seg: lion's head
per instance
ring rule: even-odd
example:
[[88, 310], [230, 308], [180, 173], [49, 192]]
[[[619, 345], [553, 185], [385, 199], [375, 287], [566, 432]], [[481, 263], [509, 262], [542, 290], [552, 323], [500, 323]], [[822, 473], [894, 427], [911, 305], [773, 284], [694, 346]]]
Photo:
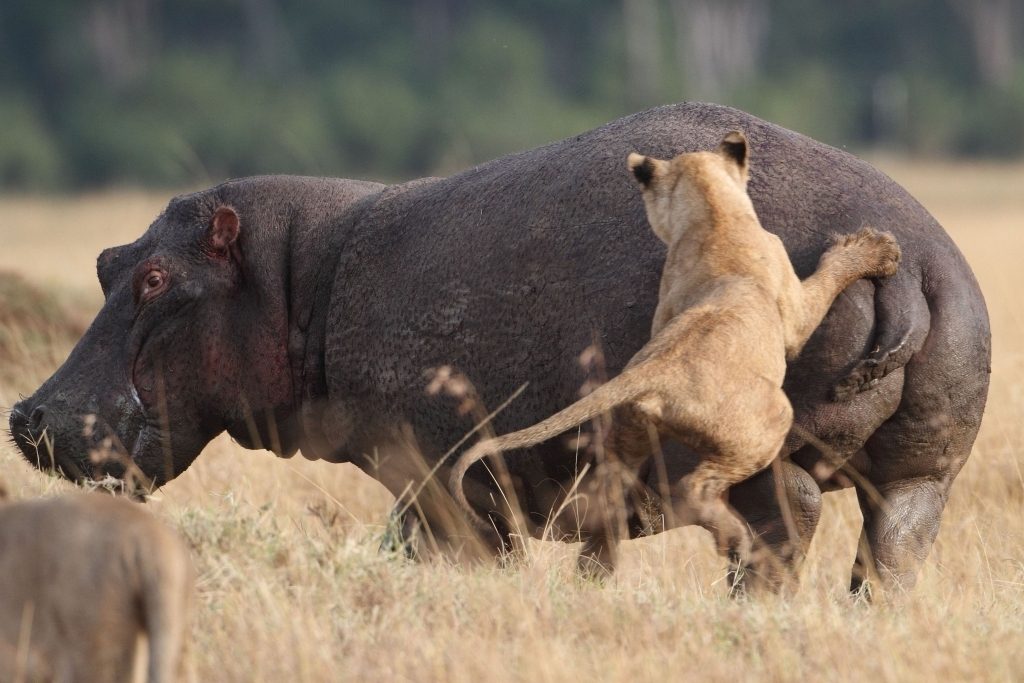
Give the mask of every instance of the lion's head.
[[749, 156], [747, 139], [742, 132], [732, 131], [725, 135], [716, 150], [681, 154], [668, 161], [633, 153], [628, 156], [627, 163], [635, 179], [641, 186], [649, 220], [656, 235], [667, 244], [672, 242], [691, 225], [709, 220], [715, 212], [732, 211], [740, 201], [745, 209], [751, 206], [746, 191]]

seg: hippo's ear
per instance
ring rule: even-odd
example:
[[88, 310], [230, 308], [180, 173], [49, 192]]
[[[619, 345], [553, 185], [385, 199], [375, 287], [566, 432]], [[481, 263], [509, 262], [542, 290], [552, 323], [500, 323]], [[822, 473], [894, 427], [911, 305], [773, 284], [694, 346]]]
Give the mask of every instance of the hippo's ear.
[[668, 165], [665, 161], [646, 156], [633, 152], [627, 158], [627, 164], [635, 179], [644, 189], [649, 189], [666, 170]]
[[718, 148], [718, 153], [727, 160], [735, 164], [738, 168], [741, 179], [746, 183], [748, 172], [749, 152], [747, 139], [743, 133], [739, 131], [731, 131], [724, 136]]
[[238, 238], [240, 230], [240, 220], [236, 211], [230, 206], [223, 205], [218, 207], [211, 218], [206, 238], [207, 245], [211, 251], [220, 256], [227, 256]]

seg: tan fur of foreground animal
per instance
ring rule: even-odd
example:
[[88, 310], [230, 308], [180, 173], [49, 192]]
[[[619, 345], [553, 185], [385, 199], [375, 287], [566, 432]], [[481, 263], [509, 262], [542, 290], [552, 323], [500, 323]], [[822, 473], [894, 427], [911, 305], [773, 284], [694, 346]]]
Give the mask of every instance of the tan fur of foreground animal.
[[[787, 359], [796, 357], [839, 293], [858, 278], [894, 275], [901, 254], [893, 236], [867, 228], [851, 235], [838, 236], [820, 259], [816, 272], [801, 283], [780, 240], [762, 228], [746, 191], [748, 172], [747, 140], [740, 132], [728, 133], [717, 151], [683, 154], [668, 162], [631, 153], [627, 164], [642, 187], [649, 223], [668, 249], [650, 341], [631, 360], [621, 374], [576, 403], [532, 427], [475, 444], [455, 465], [449, 482], [456, 499], [481, 526], [486, 524], [468, 503], [461, 483], [468, 468], [485, 456], [542, 442], [610, 410], [614, 415], [605, 451], [625, 469], [626, 485], [652, 452], [650, 425], [660, 437], [676, 439], [703, 456], [696, 469], [672, 485], [674, 522], [699, 524], [713, 533], [719, 551], [744, 565], [750, 559], [751, 539], [747, 526], [725, 501], [728, 488], [766, 467], [778, 455], [792, 423], [793, 410], [782, 388]], [[581, 568], [595, 561], [609, 569], [613, 566], [617, 527], [612, 518], [622, 501], [618, 467], [605, 466], [581, 488], [591, 501], [605, 501], [594, 516], [588, 512], [582, 531], [585, 539]]]
[[0, 680], [114, 682], [130, 681], [140, 634], [147, 633], [149, 654], [147, 680], [151, 682], [177, 681], [182, 677], [182, 657], [194, 580], [189, 554], [181, 539], [137, 504], [98, 493], [76, 493], [66, 496], [12, 503], [0, 500]]

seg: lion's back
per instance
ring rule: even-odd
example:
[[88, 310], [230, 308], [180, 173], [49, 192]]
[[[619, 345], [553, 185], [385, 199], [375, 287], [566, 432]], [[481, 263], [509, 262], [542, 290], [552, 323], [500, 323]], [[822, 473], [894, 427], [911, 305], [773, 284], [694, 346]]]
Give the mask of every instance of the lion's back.
[[[156, 518], [129, 501], [98, 494], [79, 493], [58, 497], [0, 505], [0, 636], [0, 649], [17, 651], [27, 628], [31, 636], [30, 658], [35, 664], [35, 673], [45, 676], [48, 668], [57, 676], [88, 670], [94, 671], [93, 680], [123, 680], [124, 667], [132, 667], [137, 638], [146, 627], [146, 610], [156, 596], [176, 603], [187, 600], [192, 584], [191, 560], [183, 541]], [[14, 660], [0, 667], [0, 678], [13, 673], [3, 669], [19, 663]]]

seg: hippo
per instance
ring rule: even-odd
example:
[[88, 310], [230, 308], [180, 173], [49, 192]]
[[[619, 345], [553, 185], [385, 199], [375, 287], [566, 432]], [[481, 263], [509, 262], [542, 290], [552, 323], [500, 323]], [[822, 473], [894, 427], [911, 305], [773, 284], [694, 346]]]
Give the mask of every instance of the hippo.
[[[796, 413], [794, 427], [774, 465], [730, 490], [729, 499], [781, 570], [768, 583], [776, 588], [797, 570], [820, 517], [822, 492], [855, 485], [865, 520], [850, 585], [859, 591], [868, 578], [909, 590], [935, 538], [951, 485], [968, 457], [982, 418], [989, 383], [991, 348], [988, 314], [978, 284], [960, 251], [930, 214], [892, 180], [856, 157], [732, 108], [704, 103], [684, 103], [647, 110], [564, 140], [485, 163], [447, 178], [428, 178], [390, 186], [361, 181], [277, 176], [246, 178], [175, 198], [136, 242], [101, 252], [96, 266], [106, 303], [64, 364], [32, 396], [13, 406], [11, 434], [29, 461], [76, 478], [135, 477], [157, 487], [183, 472], [213, 437], [226, 430], [243, 447], [356, 464], [396, 495], [395, 537], [429, 539], [432, 548], [458, 547], [463, 529], [445, 486], [452, 461], [480, 432], [505, 433], [527, 427], [571, 403], [594, 374], [579, 357], [601, 358], [600, 371], [613, 377], [648, 339], [665, 247], [654, 237], [624, 160], [632, 150], [662, 158], [713, 147], [726, 131], [742, 130], [755, 150], [748, 190], [764, 227], [780, 237], [799, 276], [809, 275], [832, 237], [868, 226], [895, 234], [904, 253], [899, 272], [889, 279], [857, 281], [839, 297], [798, 358], [789, 364], [784, 387]], [[498, 553], [523, 533], [586, 541], [564, 502], [589, 453], [558, 437], [467, 473], [466, 492], [473, 507], [494, 524], [483, 545]], [[693, 453], [667, 442], [662, 457], [642, 473], [653, 496], [691, 466]], [[651, 531], [638, 513], [630, 534]], [[95, 458], [99, 445], [114, 455]]]

